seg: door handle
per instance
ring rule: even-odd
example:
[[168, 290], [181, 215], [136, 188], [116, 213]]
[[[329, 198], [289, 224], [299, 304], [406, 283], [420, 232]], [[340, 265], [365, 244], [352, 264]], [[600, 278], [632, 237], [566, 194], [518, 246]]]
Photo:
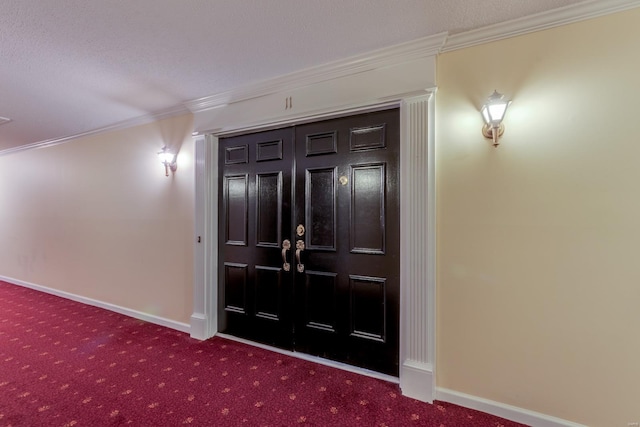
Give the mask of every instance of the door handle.
[[283, 270], [287, 272], [290, 271], [290, 265], [287, 261], [286, 253], [291, 247], [291, 242], [287, 239], [285, 239], [282, 244], [282, 252], [283, 266]]
[[305, 248], [305, 244], [303, 240], [297, 240], [296, 243], [296, 252], [297, 270], [300, 274], [304, 272], [304, 264], [301, 263], [301, 256], [302, 250], [303, 252]]

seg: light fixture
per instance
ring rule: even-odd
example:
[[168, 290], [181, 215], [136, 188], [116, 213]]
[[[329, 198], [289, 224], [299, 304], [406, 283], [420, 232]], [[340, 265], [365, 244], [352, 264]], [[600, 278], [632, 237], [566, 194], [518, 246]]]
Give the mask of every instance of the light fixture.
[[157, 153], [160, 161], [165, 167], [165, 176], [169, 177], [169, 170], [176, 173], [177, 168], [177, 164], [176, 160], [177, 156], [174, 152], [173, 154], [165, 145], [161, 151]]
[[500, 144], [498, 141], [504, 132], [504, 126], [502, 122], [507, 109], [511, 102], [510, 100], [506, 100], [503, 95], [494, 90], [494, 92], [487, 100], [481, 109], [482, 116], [485, 122], [485, 124], [482, 129], [482, 133], [485, 137], [493, 140], [493, 146], [496, 147]]

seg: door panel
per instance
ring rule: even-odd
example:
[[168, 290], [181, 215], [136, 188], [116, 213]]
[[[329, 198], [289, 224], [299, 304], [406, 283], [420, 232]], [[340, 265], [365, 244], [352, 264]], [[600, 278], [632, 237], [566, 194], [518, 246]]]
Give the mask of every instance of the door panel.
[[310, 134], [306, 135], [305, 141], [306, 151], [306, 156], [311, 156], [337, 153], [337, 134], [334, 132], [323, 132], [325, 133]]
[[[220, 140], [221, 205], [223, 209], [221, 221], [220, 265], [224, 265], [220, 301], [224, 301], [224, 310], [219, 310], [221, 331], [262, 342], [352, 364], [392, 375], [398, 375], [399, 309], [399, 111], [394, 109], [329, 120], [278, 130]], [[282, 245], [284, 239], [290, 240], [290, 249], [284, 250]], [[290, 266], [289, 271], [283, 268], [283, 253]]]
[[256, 219], [257, 245], [261, 247], [279, 247], [282, 234], [282, 171], [272, 173], [256, 174], [256, 202], [257, 208]]
[[260, 266], [256, 266], [256, 292], [255, 315], [269, 320], [273, 320], [277, 321], [281, 319], [281, 306], [283, 271], [281, 267]]
[[222, 209], [219, 221], [219, 234], [224, 237], [219, 243], [219, 265], [225, 266], [219, 277], [219, 327], [220, 331], [276, 346], [293, 349], [292, 289], [291, 272], [284, 271], [281, 246], [284, 238], [290, 238], [291, 222], [291, 202], [293, 130], [289, 128], [221, 139], [219, 147], [220, 156], [221, 194], [220, 205]]
[[224, 205], [227, 220], [225, 229], [226, 245], [247, 246], [248, 212], [248, 176], [245, 174], [235, 176], [231, 175], [224, 178], [224, 199], [226, 203]]
[[306, 151], [296, 151], [295, 223], [303, 224], [307, 230], [303, 255], [304, 272], [295, 272], [295, 290], [297, 298], [295, 345], [296, 350], [349, 363], [394, 375], [398, 375], [399, 307], [399, 188], [398, 172], [399, 152], [399, 115], [397, 110], [389, 110], [296, 126], [296, 141], [306, 141]]
[[225, 278], [224, 282], [225, 288], [225, 292], [224, 309], [228, 311], [242, 314], [246, 314], [247, 310], [247, 264], [235, 263], [224, 263], [225, 273]]
[[336, 221], [337, 197], [335, 185], [336, 179], [336, 168], [332, 168], [312, 169], [307, 169], [305, 175], [306, 188], [305, 193], [305, 207], [306, 215], [303, 224], [308, 224], [307, 230], [308, 236], [306, 244], [308, 250], [316, 250], [335, 251], [336, 239]]
[[350, 300], [351, 304], [350, 311], [350, 335], [354, 337], [381, 342], [385, 342], [386, 338], [386, 306], [385, 302], [386, 298], [386, 279], [363, 276], [351, 275], [349, 278]]
[[305, 276], [304, 290], [305, 300], [304, 312], [300, 314], [304, 316], [305, 327], [313, 328], [332, 333], [336, 333], [336, 307], [337, 297], [336, 293], [337, 289], [336, 274], [328, 272], [320, 272], [311, 270], [307, 270]]
[[377, 254], [385, 255], [385, 240], [386, 208], [385, 197], [386, 167], [384, 163], [369, 165], [352, 166], [351, 175], [352, 186], [350, 212], [350, 221], [351, 253]]

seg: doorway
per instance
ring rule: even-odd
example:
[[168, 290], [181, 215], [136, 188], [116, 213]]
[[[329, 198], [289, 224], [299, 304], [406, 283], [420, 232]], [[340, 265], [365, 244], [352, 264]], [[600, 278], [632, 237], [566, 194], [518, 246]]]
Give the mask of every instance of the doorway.
[[218, 290], [218, 327], [221, 332], [286, 349], [310, 354], [397, 376], [399, 372], [400, 240], [399, 179], [400, 121], [399, 109], [385, 110], [220, 139], [219, 153]]

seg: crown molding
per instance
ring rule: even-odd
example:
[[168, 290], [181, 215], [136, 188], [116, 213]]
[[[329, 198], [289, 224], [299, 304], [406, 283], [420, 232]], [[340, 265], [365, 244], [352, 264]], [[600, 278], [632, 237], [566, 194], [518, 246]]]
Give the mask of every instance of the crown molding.
[[640, 6], [640, 0], [590, 0], [588, 1], [469, 31], [455, 34], [441, 33], [348, 58], [250, 84], [224, 92], [186, 102], [183, 105], [193, 113], [223, 107], [232, 103], [284, 91], [392, 65], [463, 48], [564, 25], [634, 8]]
[[452, 51], [472, 46], [508, 38], [590, 19], [618, 12], [635, 8], [640, 6], [640, 0], [591, 0], [579, 3], [500, 23], [461, 33], [449, 35], [441, 52]]
[[377, 50], [345, 59], [324, 64], [266, 80], [250, 84], [211, 96], [189, 101], [184, 104], [191, 112], [196, 113], [206, 110], [223, 107], [228, 104], [310, 85], [325, 81], [386, 67], [430, 56], [435, 56], [440, 52], [447, 36], [446, 32]]
[[1, 150], [0, 156], [16, 153], [22, 151], [56, 145], [79, 138], [110, 131], [120, 130], [183, 114], [199, 112], [216, 108], [220, 108], [232, 103], [302, 87], [329, 80], [365, 72], [451, 51], [565, 25], [640, 7], [640, 0], [590, 0], [583, 2], [469, 31], [454, 34], [440, 33], [344, 59], [309, 68], [274, 78], [253, 83], [214, 95], [192, 100], [171, 108], [82, 133]]
[[106, 132], [121, 130], [154, 122], [160, 120], [184, 114], [190, 114], [190, 111], [183, 106], [176, 106], [150, 114], [141, 116], [96, 129], [81, 133], [19, 146], [2, 150], [0, 150], [0, 156], [18, 153], [18, 152], [47, 147], [69, 142], [76, 139]]

